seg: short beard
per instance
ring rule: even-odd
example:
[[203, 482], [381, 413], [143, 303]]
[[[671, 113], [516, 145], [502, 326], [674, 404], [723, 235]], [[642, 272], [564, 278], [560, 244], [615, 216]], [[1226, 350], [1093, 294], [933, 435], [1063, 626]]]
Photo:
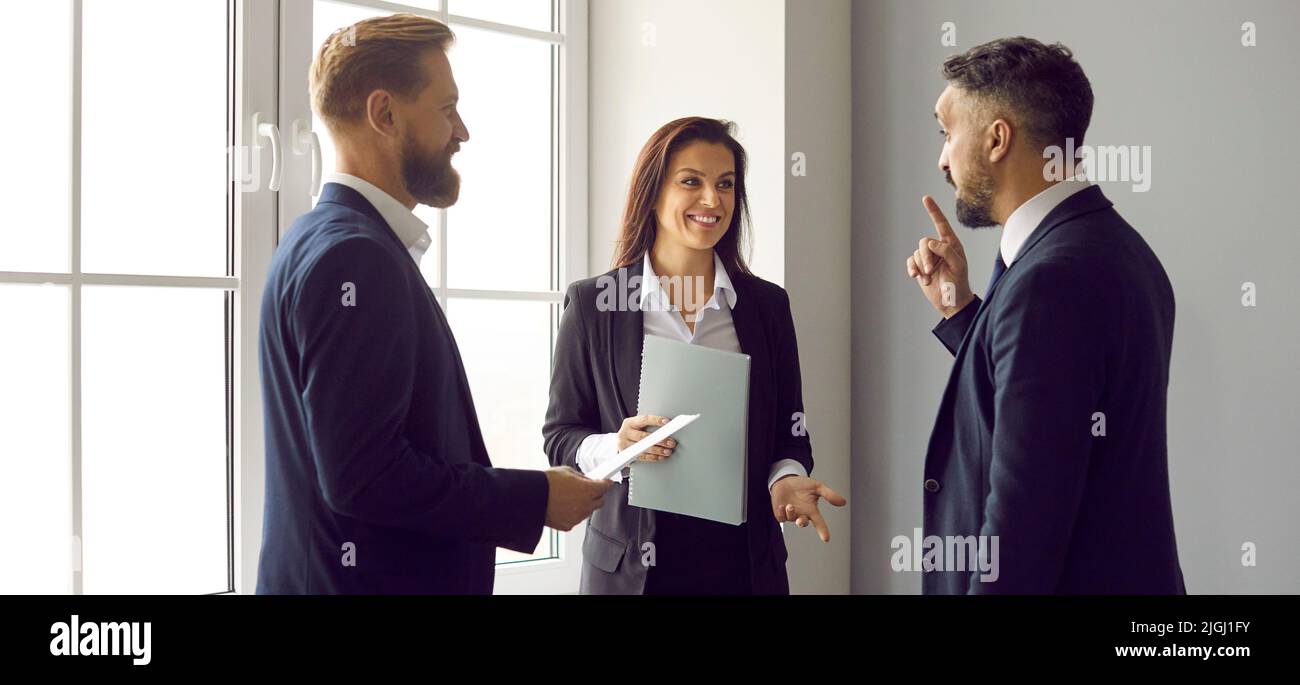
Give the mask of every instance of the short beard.
[[460, 180], [458, 172], [451, 166], [451, 153], [445, 149], [434, 155], [424, 155], [422, 150], [413, 137], [408, 135], [403, 142], [401, 166], [402, 178], [408, 192], [418, 203], [438, 208], [445, 208], [455, 204], [459, 196]]
[[[956, 201], [956, 218], [962, 225], [975, 229], [995, 226], [999, 224], [991, 215], [994, 191], [994, 182], [992, 176], [983, 169], [975, 169], [971, 175], [972, 177], [966, 184], [964, 193], [969, 194], [969, 199], [963, 198], [963, 193], [960, 189]], [[947, 178], [948, 183], [956, 187], [949, 171]]]

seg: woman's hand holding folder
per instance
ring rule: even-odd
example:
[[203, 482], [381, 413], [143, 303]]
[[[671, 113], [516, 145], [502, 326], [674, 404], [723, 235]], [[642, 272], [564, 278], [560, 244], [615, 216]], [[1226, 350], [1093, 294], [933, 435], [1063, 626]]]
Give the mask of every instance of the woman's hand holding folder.
[[[642, 415], [626, 418], [623, 422], [618, 433], [618, 450], [621, 451], [652, 434], [642, 429], [653, 426], [661, 426], [669, 423], [669, 419], [664, 417], [651, 415]], [[637, 458], [642, 461], [661, 461], [669, 457], [677, 443], [675, 439], [670, 437], [652, 447]]]

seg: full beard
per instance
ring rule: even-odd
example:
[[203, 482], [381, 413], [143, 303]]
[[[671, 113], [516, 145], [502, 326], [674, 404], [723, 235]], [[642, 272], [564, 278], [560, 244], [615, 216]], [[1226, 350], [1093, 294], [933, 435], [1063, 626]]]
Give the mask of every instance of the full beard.
[[459, 194], [460, 178], [458, 173], [451, 165], [451, 152], [445, 149], [433, 155], [427, 155], [413, 139], [409, 137], [404, 141], [402, 159], [402, 175], [407, 191], [418, 203], [438, 208], [446, 208], [456, 203]]
[[[976, 169], [964, 189], [960, 189], [956, 201], [956, 218], [961, 224], [974, 229], [996, 226], [997, 222], [991, 215], [994, 186], [992, 176]], [[950, 185], [956, 186], [949, 171], [946, 179]]]

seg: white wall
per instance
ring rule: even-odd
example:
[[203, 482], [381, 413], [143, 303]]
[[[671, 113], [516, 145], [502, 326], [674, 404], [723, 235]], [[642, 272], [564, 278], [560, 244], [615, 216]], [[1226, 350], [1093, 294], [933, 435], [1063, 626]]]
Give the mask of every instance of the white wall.
[[681, 116], [696, 115], [734, 120], [738, 126], [738, 138], [750, 157], [747, 179], [753, 221], [751, 267], [757, 275], [776, 283], [783, 283], [784, 215], [784, 112], [783, 108], [784, 0], [592, 0], [590, 7], [590, 125], [590, 232], [588, 261], [591, 275], [608, 271], [635, 157], [651, 134], [662, 125]]

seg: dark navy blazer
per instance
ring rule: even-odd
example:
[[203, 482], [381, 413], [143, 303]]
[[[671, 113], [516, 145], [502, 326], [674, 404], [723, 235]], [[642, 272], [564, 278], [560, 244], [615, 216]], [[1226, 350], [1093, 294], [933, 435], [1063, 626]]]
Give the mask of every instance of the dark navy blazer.
[[998, 580], [981, 583], [980, 573], [951, 566], [923, 573], [924, 593], [1182, 594], [1185, 589], [1176, 549], [1167, 464], [1166, 401], [1175, 313], [1173, 289], [1160, 262], [1142, 238], [1115, 211], [1095, 185], [1070, 196], [1047, 215], [982, 302], [977, 299], [934, 331], [956, 358], [930, 441], [924, 469], [924, 529], [926, 536], [998, 536]]
[[316, 207], [295, 221], [273, 257], [262, 304], [260, 357], [266, 433], [265, 513], [257, 593], [344, 593], [491, 593], [493, 586], [496, 545], [531, 553], [541, 536], [549, 491], [543, 472], [491, 468], [461, 359], [449, 325], [410, 254], [374, 207], [351, 187], [326, 183]]

